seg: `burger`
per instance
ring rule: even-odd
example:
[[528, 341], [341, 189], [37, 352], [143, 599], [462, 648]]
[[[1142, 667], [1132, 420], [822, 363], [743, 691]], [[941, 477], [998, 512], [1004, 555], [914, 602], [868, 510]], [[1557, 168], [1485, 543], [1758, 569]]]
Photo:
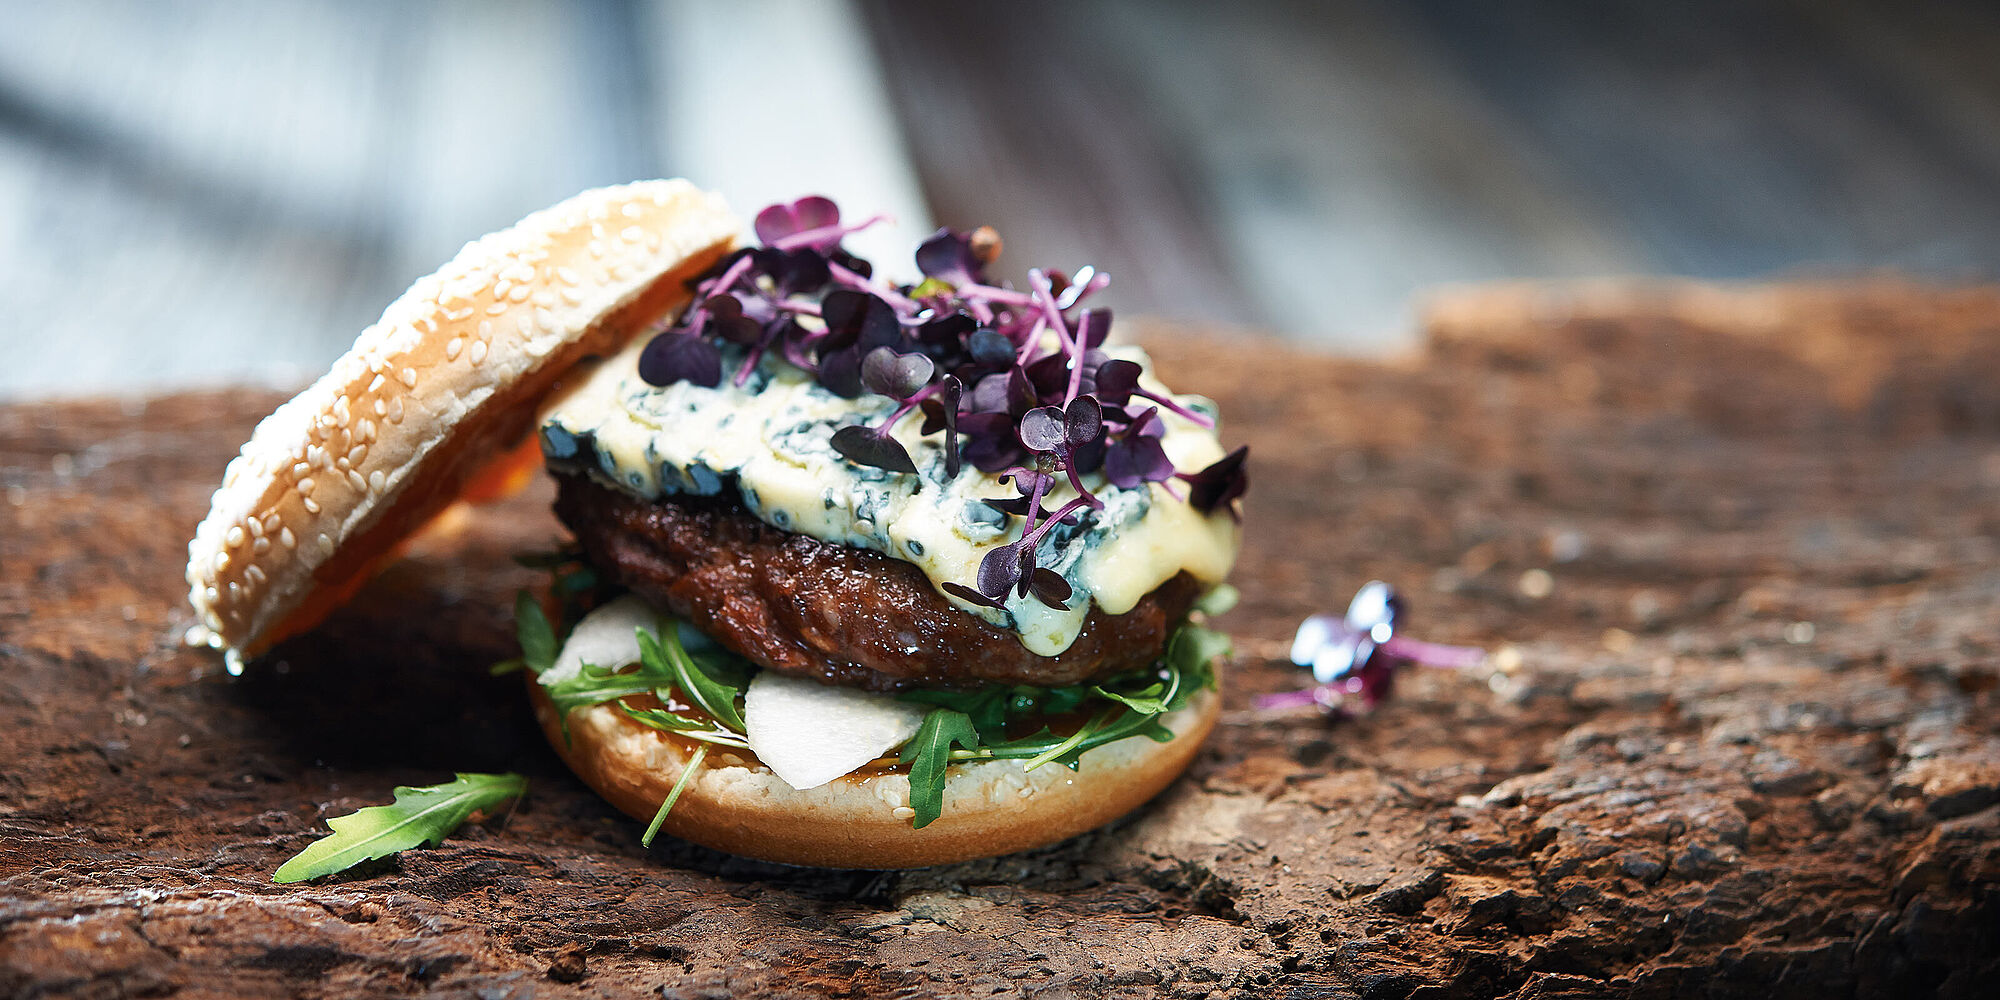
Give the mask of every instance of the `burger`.
[[1212, 402], [1167, 391], [1140, 350], [1111, 338], [1111, 313], [1089, 306], [1103, 274], [1030, 271], [1025, 289], [987, 277], [1002, 245], [992, 230], [941, 230], [916, 248], [914, 282], [893, 283], [843, 247], [845, 236], [877, 220], [844, 221], [832, 201], [814, 196], [759, 212], [750, 239], [718, 198], [682, 181], [650, 181], [586, 192], [477, 241], [395, 301], [321, 380], [265, 418], [233, 462], [190, 546], [191, 643], [220, 650], [233, 674], [278, 642], [313, 628], [447, 506], [503, 490], [540, 465], [557, 479], [556, 512], [572, 539], [538, 563], [553, 571], [549, 592], [516, 601], [518, 637], [536, 714], [556, 751], [587, 784], [650, 828], [739, 855], [798, 865], [895, 869], [1002, 854], [1064, 839], [1114, 819], [1153, 797], [1187, 767], [1218, 715], [1217, 666], [1228, 642], [1201, 624], [1221, 604], [1238, 544], [1244, 451], [1223, 452]]

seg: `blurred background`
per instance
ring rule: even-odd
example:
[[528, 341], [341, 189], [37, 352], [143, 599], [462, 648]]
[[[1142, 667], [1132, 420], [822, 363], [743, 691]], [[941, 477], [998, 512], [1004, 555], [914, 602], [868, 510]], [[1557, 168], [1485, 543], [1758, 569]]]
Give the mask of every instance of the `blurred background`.
[[745, 215], [772, 199], [827, 192], [852, 213], [893, 212], [899, 224], [852, 241], [893, 275], [909, 275], [908, 248], [934, 225], [995, 224], [1007, 239], [1006, 272], [1094, 263], [1115, 276], [1108, 300], [1121, 310], [1216, 328], [1260, 329], [1331, 350], [1378, 353], [1409, 345], [1421, 296], [1443, 285], [1505, 278], [1670, 275], [1732, 280], [1895, 272], [1938, 281], [1988, 280], [2000, 273], [2000, 4], [1970, 0], [1934, 3], [1381, 0], [1359, 3], [1084, 0], [949, 4], [878, 0], [595, 0], [591, 2], [323, 0], [196, 3], [0, 0], [0, 398], [251, 382], [292, 385], [317, 375], [396, 294], [471, 239], [588, 186], [676, 174], [722, 190]]

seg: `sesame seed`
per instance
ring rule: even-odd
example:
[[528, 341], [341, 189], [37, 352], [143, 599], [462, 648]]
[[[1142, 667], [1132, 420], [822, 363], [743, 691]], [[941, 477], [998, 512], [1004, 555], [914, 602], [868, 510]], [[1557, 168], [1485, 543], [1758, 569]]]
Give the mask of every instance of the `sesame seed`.
[[216, 552], [212, 561], [213, 568], [215, 573], [219, 574], [225, 570], [229, 563], [229, 555], [225, 552]]
[[613, 279], [619, 281], [627, 281], [633, 276], [636, 270], [634, 266], [628, 262], [620, 262], [612, 267], [610, 272]]
[[227, 585], [229, 596], [232, 601], [236, 601], [241, 599], [242, 589], [239, 583], [235, 581], [230, 581]]
[[396, 397], [390, 401], [389, 411], [387, 415], [388, 419], [394, 423], [400, 423], [404, 415], [404, 407], [402, 397]]
[[315, 484], [315, 480], [310, 476], [299, 479], [297, 483], [297, 491], [303, 495], [311, 493]]
[[605, 237], [605, 229], [601, 224], [593, 222], [590, 227], [590, 233], [594, 241], [601, 240]]
[[445, 353], [447, 360], [455, 360], [460, 353], [463, 347], [463, 337], [453, 337], [447, 344], [445, 348]]
[[262, 555], [268, 552], [271, 546], [269, 537], [258, 537], [252, 542], [253, 554]]
[[581, 282], [581, 278], [575, 270], [566, 266], [559, 266], [554, 270], [559, 279], [566, 284], [572, 285], [576, 285]]
[[638, 226], [628, 226], [621, 233], [621, 239], [628, 243], [637, 243], [642, 242], [645, 236], [645, 230]]
[[363, 419], [360, 424], [360, 436], [363, 441], [368, 441], [373, 440], [375, 436], [376, 426], [372, 420]]
[[318, 537], [318, 544], [321, 549], [326, 552], [331, 552], [335, 547], [334, 541], [327, 533], [321, 533]]
[[387, 411], [387, 403], [385, 399], [377, 397], [374, 401], [374, 408], [375, 412], [378, 417], [385, 416]]
[[366, 391], [370, 394], [377, 392], [381, 389], [385, 381], [381, 375], [377, 374], [371, 381]]
[[[204, 596], [208, 604], [213, 605], [219, 601], [220, 595], [216, 586], [211, 585], [204, 588]], [[219, 615], [210, 614], [209, 621], [211, 628], [220, 629], [221, 624]]]
[[629, 218], [639, 218], [643, 213], [643, 207], [634, 202], [629, 202], [621, 207], [622, 214]]
[[231, 526], [226, 534], [225, 542], [228, 547], [233, 548], [241, 546], [247, 537], [242, 527], [236, 526]]
[[471, 347], [469, 356], [471, 363], [476, 365], [481, 363], [486, 358], [488, 351], [488, 347], [485, 341], [475, 341]]
[[300, 478], [306, 476], [311, 470], [311, 466], [305, 462], [297, 462], [292, 467], [292, 475], [296, 478]]
[[260, 585], [266, 582], [267, 576], [264, 570], [258, 565], [252, 564], [246, 568], [245, 574], [247, 578], [256, 584]]
[[400, 375], [401, 381], [408, 387], [415, 388], [417, 384], [417, 371], [412, 367], [404, 367]]
[[366, 491], [368, 483], [366, 478], [362, 476], [359, 472], [351, 470], [347, 472], [347, 478], [357, 491]]
[[280, 529], [281, 521], [281, 517], [275, 510], [266, 515], [265, 520], [265, 528], [267, 532], [274, 532]]
[[[353, 464], [358, 465], [364, 462], [368, 451], [368, 445], [364, 442], [355, 445], [350, 452], [349, 459]], [[369, 422], [363, 421], [364, 425], [368, 425]]]
[[320, 506], [310, 497], [305, 497], [302, 502], [304, 507], [309, 513], [316, 514], [320, 512]]
[[502, 299], [507, 296], [514, 283], [505, 277], [501, 277], [493, 286], [491, 293], [495, 299]]
[[265, 534], [265, 530], [262, 522], [258, 519], [253, 517], [246, 520], [245, 524], [247, 527], [251, 536], [258, 538], [262, 538]]
[[460, 309], [447, 311], [445, 314], [446, 319], [453, 322], [459, 322], [472, 317], [475, 311], [472, 306], [467, 306]]
[[532, 287], [528, 285], [516, 285], [506, 298], [511, 302], [518, 303], [527, 300], [533, 291]]
[[375, 470], [370, 473], [368, 477], [368, 485], [374, 492], [379, 493], [384, 491], [386, 486], [386, 478], [382, 470]]
[[482, 319], [479, 323], [478, 330], [478, 337], [482, 340], [490, 340], [493, 335], [494, 328], [491, 320]]
[[509, 308], [509, 304], [503, 300], [494, 302], [488, 306], [485, 310], [487, 314], [496, 316], [506, 313]]
[[278, 536], [281, 544], [288, 549], [292, 549], [296, 547], [296, 538], [289, 526], [281, 529]]
[[562, 298], [571, 305], [577, 305], [581, 303], [585, 297], [583, 292], [579, 289], [574, 287], [564, 287], [561, 292]]
[[596, 240], [591, 240], [587, 245], [588, 251], [593, 258], [601, 258], [604, 254], [604, 248], [603, 244]]
[[532, 297], [535, 304], [538, 308], [545, 309], [553, 308], [558, 298], [552, 289], [544, 288], [535, 292]]

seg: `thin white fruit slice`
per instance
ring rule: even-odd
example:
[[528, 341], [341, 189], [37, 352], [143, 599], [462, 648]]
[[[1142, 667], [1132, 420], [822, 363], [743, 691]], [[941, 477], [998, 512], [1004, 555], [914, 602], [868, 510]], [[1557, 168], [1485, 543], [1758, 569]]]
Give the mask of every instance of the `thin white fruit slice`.
[[540, 675], [539, 680], [543, 685], [552, 685], [578, 676], [584, 664], [614, 670], [640, 661], [641, 655], [636, 633], [641, 628], [656, 637], [660, 634], [660, 615], [649, 605], [635, 595], [626, 595], [595, 609], [579, 621], [565, 642], [552, 667]]
[[748, 741], [759, 759], [794, 789], [808, 790], [851, 772], [914, 736], [928, 710], [921, 706], [898, 701], [892, 695], [831, 686], [766, 670], [759, 673], [747, 687], [744, 712]]

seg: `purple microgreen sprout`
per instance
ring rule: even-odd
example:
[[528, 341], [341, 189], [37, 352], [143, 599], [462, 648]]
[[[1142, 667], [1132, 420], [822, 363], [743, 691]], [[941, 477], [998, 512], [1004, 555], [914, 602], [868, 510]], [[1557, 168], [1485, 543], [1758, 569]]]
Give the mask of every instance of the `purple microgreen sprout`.
[[1409, 664], [1466, 671], [1483, 665], [1486, 655], [1483, 649], [1417, 641], [1395, 633], [1403, 612], [1402, 600], [1388, 584], [1372, 580], [1358, 591], [1344, 616], [1314, 615], [1301, 622], [1290, 653], [1294, 664], [1310, 669], [1316, 683], [1305, 690], [1257, 695], [1252, 704], [1262, 710], [1317, 706], [1330, 714], [1373, 710], [1391, 694], [1397, 670]]
[[[876, 426], [842, 426], [831, 433], [831, 445], [849, 461], [899, 474], [918, 472], [909, 451], [889, 430], [913, 410], [922, 409], [921, 439], [942, 433], [945, 478], [957, 478], [967, 463], [988, 474], [1005, 469], [1019, 496], [988, 500], [996, 510], [1023, 519], [1020, 537], [988, 562], [973, 587], [949, 582], [944, 590], [971, 602], [1000, 608], [1009, 592], [1064, 608], [1073, 595], [1060, 573], [1036, 565], [1038, 547], [1055, 525], [1103, 502], [1083, 478], [1102, 472], [1108, 489], [1142, 488], [1153, 483], [1178, 500], [1184, 478], [1188, 499], [1206, 514], [1226, 508], [1243, 492], [1242, 450], [1194, 474], [1175, 469], [1161, 443], [1164, 411], [1212, 428], [1212, 419], [1144, 386], [1140, 364], [1104, 354], [1112, 320], [1108, 310], [1082, 308], [1109, 280], [1095, 269], [1030, 271], [1028, 290], [988, 283], [986, 270], [1003, 248], [992, 229], [940, 230], [917, 247], [918, 284], [900, 286], [877, 276], [874, 266], [841, 248], [843, 237], [882, 220], [846, 223], [830, 198], [811, 196], [760, 211], [753, 226], [761, 245], [739, 251], [693, 284], [693, 305], [648, 342], [639, 359], [640, 375], [655, 386], [684, 381], [711, 387], [721, 384], [722, 344], [741, 354], [732, 382], [746, 387], [765, 357], [774, 354], [841, 397], [886, 396], [898, 405]], [[1042, 501], [1063, 480], [1077, 495], [1051, 512]]]
[[1247, 474], [1244, 469], [1244, 462], [1247, 456], [1247, 445], [1239, 447], [1196, 474], [1176, 474], [1190, 484], [1189, 503], [1204, 513], [1212, 513], [1219, 507], [1229, 510], [1233, 516], [1241, 517], [1230, 502], [1243, 495], [1247, 488]]
[[637, 365], [639, 376], [649, 384], [664, 386], [683, 381], [706, 387], [714, 387], [721, 382], [721, 356], [715, 344], [693, 333], [658, 335], [642, 349]]

